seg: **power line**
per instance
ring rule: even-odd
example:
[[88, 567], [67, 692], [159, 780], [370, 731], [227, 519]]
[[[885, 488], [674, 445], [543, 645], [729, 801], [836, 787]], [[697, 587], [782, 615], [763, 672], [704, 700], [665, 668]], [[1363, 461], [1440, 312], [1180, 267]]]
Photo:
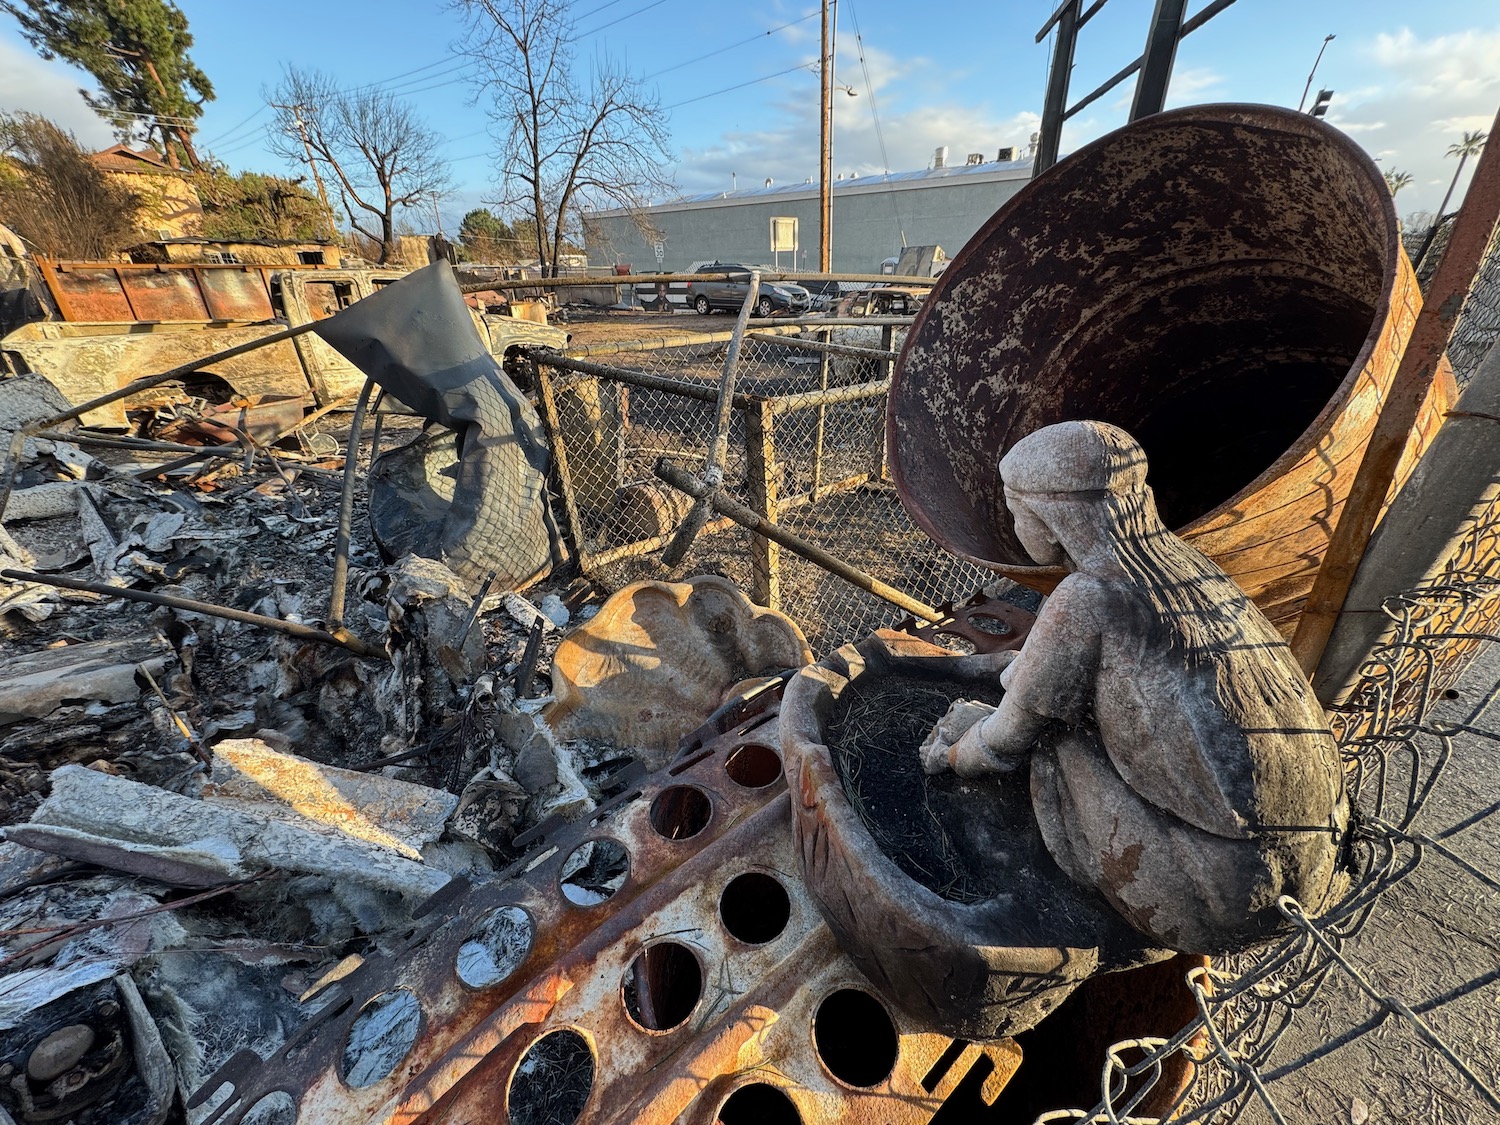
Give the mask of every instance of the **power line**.
[[644, 76], [642, 81], [646, 81], [704, 60], [756, 41], [816, 17], [820, 14], [817, 9], [797, 19], [715, 50]]
[[348, 89], [345, 93], [354, 93], [377, 87], [387, 86], [403, 78], [433, 69], [459, 57], [458, 52], [451, 52], [429, 64], [383, 79]]
[[[848, 0], [851, 17], [856, 35], [857, 52], [870, 104], [873, 122], [882, 159], [882, 168], [886, 177], [890, 174], [889, 161], [881, 124], [878, 113], [874, 88], [869, 72], [861, 33], [853, 0]], [[891, 205], [903, 248], [907, 243], [895, 192], [887, 191], [886, 193]]]
[[583, 38], [587, 37], [639, 15], [666, 2], [666, 0], [653, 0], [653, 2], [590, 30], [578, 34], [577, 38]]
[[265, 112], [270, 107], [263, 104], [248, 116], [232, 127], [214, 136], [201, 142], [206, 145], [216, 143], [225, 140]]
[[621, 0], [608, 0], [606, 2], [576, 18], [581, 19], [586, 19], [600, 11], [612, 6], [617, 3], [621, 2]]
[[803, 70], [817, 65], [816, 60], [808, 60], [781, 71], [721, 89], [663, 107], [669, 110], [746, 87], [764, 82], [799, 70]]

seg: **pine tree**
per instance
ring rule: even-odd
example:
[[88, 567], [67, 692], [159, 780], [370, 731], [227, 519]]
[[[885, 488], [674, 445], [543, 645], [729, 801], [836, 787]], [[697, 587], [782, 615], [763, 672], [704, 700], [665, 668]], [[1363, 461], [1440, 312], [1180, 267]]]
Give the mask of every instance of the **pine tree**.
[[142, 136], [149, 143], [158, 143], [174, 168], [184, 160], [194, 169], [201, 167], [191, 137], [204, 102], [214, 99], [212, 83], [186, 54], [193, 42], [184, 13], [171, 0], [0, 0], [0, 8], [17, 18], [23, 37], [46, 59], [61, 58], [89, 72], [100, 85], [97, 92], [81, 91], [86, 102], [112, 124], [123, 143]]

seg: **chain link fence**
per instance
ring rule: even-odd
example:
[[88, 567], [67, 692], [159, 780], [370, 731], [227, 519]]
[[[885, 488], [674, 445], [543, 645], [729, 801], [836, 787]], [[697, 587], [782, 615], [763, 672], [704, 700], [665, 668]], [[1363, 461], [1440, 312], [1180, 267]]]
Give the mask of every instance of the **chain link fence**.
[[[758, 603], [782, 610], [799, 623], [818, 654], [904, 617], [906, 612], [722, 517], [709, 519], [682, 565], [668, 569], [659, 556], [690, 508], [691, 500], [659, 479], [653, 469], [660, 457], [699, 477], [707, 466], [716, 427], [716, 402], [731, 333], [691, 333], [656, 342], [582, 349], [535, 365], [538, 394], [558, 458], [564, 505], [585, 572], [612, 589], [642, 579], [677, 580], [698, 573], [719, 573], [736, 582]], [[766, 518], [929, 607], [964, 600], [994, 576], [939, 549], [905, 514], [889, 477], [883, 425], [891, 364], [910, 318], [873, 318], [868, 322], [822, 327], [759, 322], [746, 334], [738, 365], [723, 471], [723, 491]]]
[[[1463, 388], [1489, 351], [1500, 338], [1500, 228], [1496, 228], [1449, 340], [1447, 354], [1459, 387]], [[1446, 249], [1457, 217], [1456, 213], [1447, 219], [1434, 237], [1425, 257], [1417, 265], [1417, 274], [1424, 296]], [[1410, 254], [1419, 253], [1427, 239], [1429, 228], [1403, 234], [1403, 243]]]

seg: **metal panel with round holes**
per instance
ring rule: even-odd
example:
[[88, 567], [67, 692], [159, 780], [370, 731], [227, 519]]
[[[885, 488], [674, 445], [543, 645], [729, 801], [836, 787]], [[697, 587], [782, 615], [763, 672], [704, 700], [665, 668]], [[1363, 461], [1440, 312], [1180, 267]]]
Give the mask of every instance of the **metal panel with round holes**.
[[[975, 1113], [999, 1096], [1022, 1059], [1014, 1041], [974, 1044], [920, 1031], [881, 1001], [883, 1036], [867, 1036], [841, 1056], [828, 1037], [864, 1015], [844, 1010], [849, 995], [874, 998], [876, 990], [839, 948], [797, 872], [788, 791], [777, 752], [777, 698], [769, 694], [754, 713], [739, 712], [688, 739], [674, 764], [650, 776], [631, 775], [619, 794], [578, 824], [552, 823], [531, 834], [530, 852], [499, 879], [476, 886], [454, 885], [432, 899], [404, 947], [371, 957], [324, 995], [322, 1015], [268, 1060], [237, 1055], [193, 1097], [198, 1105], [228, 1082], [233, 1086], [213, 1125], [236, 1125], [247, 1108], [275, 1089], [294, 1091], [299, 1120], [328, 1125], [453, 1125], [464, 1121], [529, 1122], [539, 1113], [595, 1125], [713, 1125], [715, 1121], [925, 1123], [947, 1100], [966, 1097]], [[415, 1039], [387, 1075], [368, 1063], [369, 1086], [351, 1087], [340, 1077], [345, 1040], [372, 1000], [401, 991], [421, 1004]], [[1076, 1060], [1080, 1075], [1096, 1075], [1100, 1059]], [[569, 886], [590, 891], [587, 904], [569, 900]]]

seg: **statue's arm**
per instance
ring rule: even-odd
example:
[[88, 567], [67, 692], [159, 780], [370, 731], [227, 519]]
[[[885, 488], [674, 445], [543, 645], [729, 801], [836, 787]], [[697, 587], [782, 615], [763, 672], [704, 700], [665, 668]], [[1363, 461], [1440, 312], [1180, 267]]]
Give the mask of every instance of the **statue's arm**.
[[1007, 695], [995, 709], [959, 733], [950, 719], [961, 719], [953, 711], [941, 721], [922, 748], [923, 768], [930, 775], [950, 770], [961, 777], [974, 777], [1014, 769], [1024, 761], [1026, 754], [1049, 721], [1047, 717], [1030, 712]]
[[1002, 672], [1001, 683], [1006, 691], [999, 706], [986, 713], [973, 704], [957, 705], [935, 727], [920, 750], [923, 767], [929, 775], [951, 770], [964, 778], [1011, 770], [1022, 764], [1044, 728], [1053, 721], [1074, 724], [1082, 719], [1094, 695], [1102, 633], [1115, 607], [1102, 584], [1081, 575], [1071, 575], [1058, 587], [1036, 620], [1023, 648]]

